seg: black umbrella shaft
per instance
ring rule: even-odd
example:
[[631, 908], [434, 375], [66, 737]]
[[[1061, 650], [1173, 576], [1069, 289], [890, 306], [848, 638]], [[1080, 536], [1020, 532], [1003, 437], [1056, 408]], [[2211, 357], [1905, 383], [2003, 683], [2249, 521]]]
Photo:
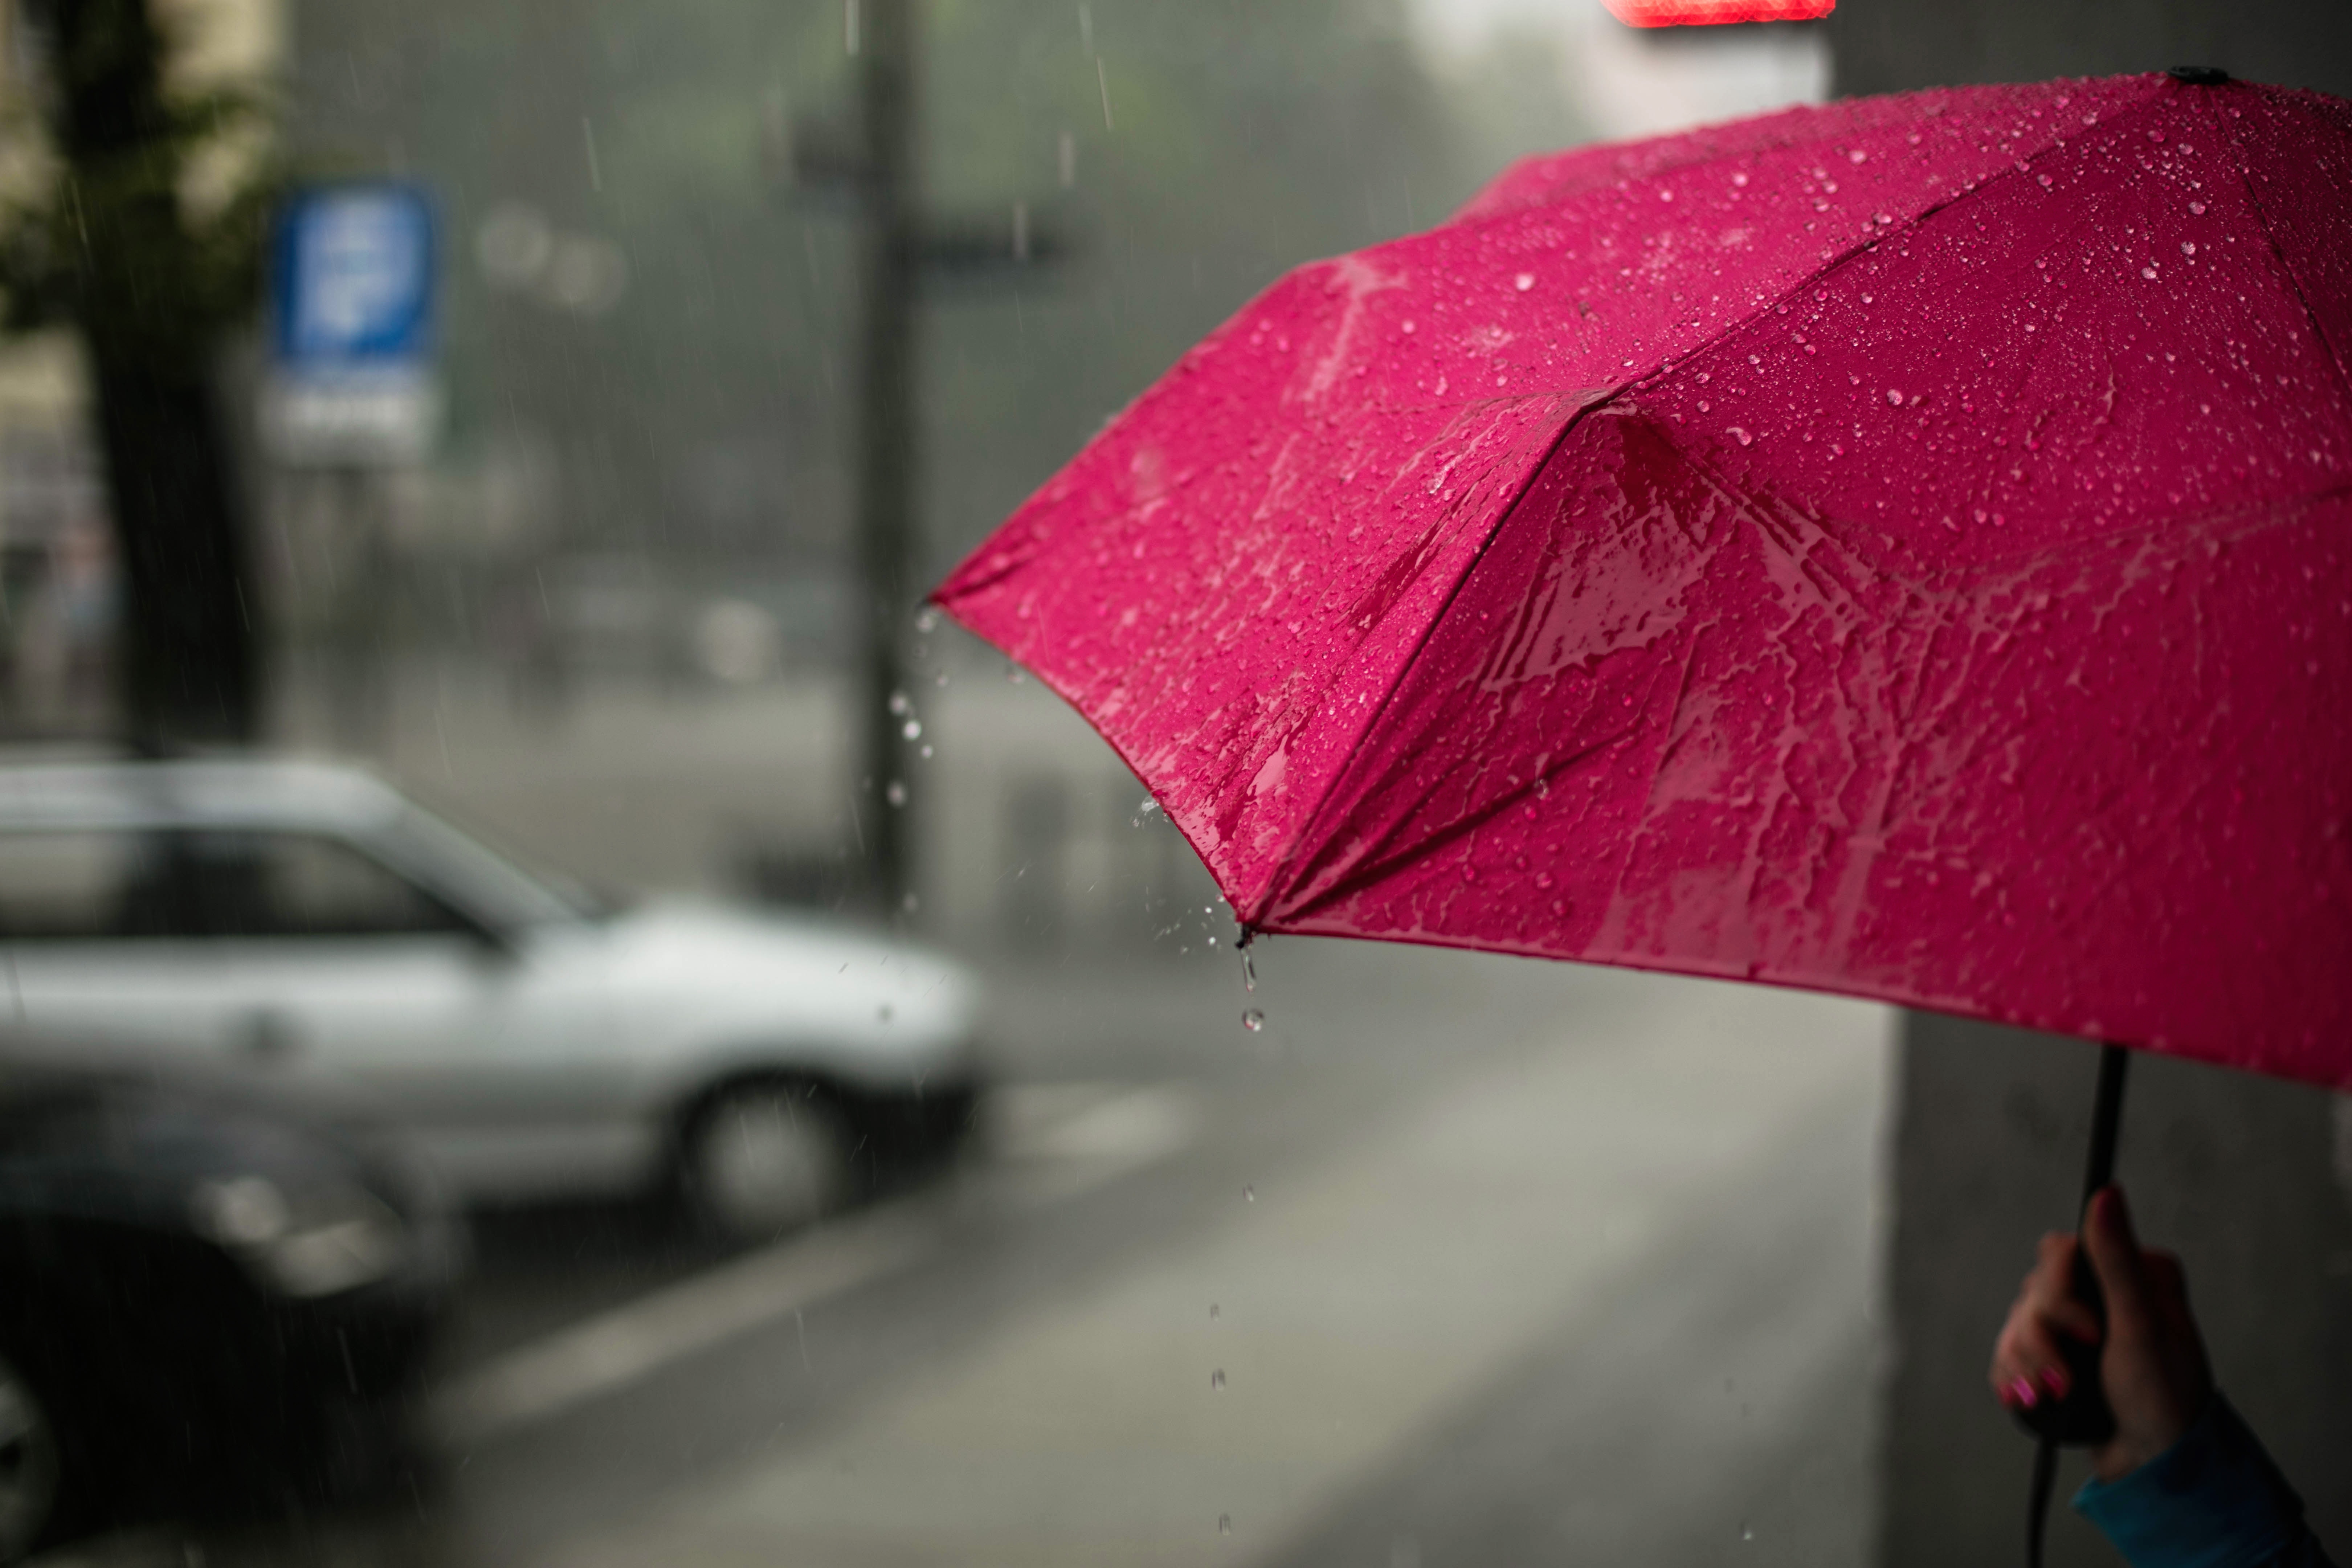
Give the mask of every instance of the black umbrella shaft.
[[2093, 1124], [2082, 1197], [2085, 1211], [2092, 1197], [2112, 1181], [2129, 1052], [2120, 1045], [2107, 1044], [2102, 1047]]

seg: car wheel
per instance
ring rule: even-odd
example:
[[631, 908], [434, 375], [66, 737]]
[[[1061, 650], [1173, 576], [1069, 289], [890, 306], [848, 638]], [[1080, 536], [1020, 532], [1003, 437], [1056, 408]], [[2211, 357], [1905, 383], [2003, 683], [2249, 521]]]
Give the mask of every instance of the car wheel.
[[55, 1521], [62, 1489], [61, 1453], [56, 1425], [36, 1390], [8, 1362], [0, 1359], [0, 1563], [16, 1561], [42, 1541]]
[[788, 1084], [748, 1084], [719, 1091], [690, 1121], [681, 1150], [683, 1185], [697, 1217], [707, 1230], [729, 1242], [764, 1241], [811, 1223], [841, 1205], [850, 1186], [849, 1148], [840, 1120], [824, 1102]]

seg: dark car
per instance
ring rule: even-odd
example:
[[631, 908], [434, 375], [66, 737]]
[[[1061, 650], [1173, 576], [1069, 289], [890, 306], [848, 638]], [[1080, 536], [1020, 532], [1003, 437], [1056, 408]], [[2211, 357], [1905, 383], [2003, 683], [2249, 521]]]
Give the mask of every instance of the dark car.
[[86, 1528], [167, 1510], [334, 1493], [381, 1473], [394, 1451], [400, 1403], [418, 1375], [465, 1257], [463, 1235], [427, 1174], [363, 1127], [208, 1081], [165, 1077], [141, 1066], [84, 1066], [0, 1032], [0, 1562]]

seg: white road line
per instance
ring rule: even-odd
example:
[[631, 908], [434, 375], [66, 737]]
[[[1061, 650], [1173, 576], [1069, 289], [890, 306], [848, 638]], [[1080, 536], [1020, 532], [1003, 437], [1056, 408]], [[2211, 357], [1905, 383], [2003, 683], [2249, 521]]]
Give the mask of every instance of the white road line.
[[1172, 1154], [1192, 1142], [1202, 1119], [1198, 1093], [1177, 1086], [1029, 1086], [1006, 1091], [1010, 1116], [996, 1141], [1002, 1163], [974, 1174], [971, 1192], [911, 1198], [831, 1223], [606, 1310], [472, 1368], [438, 1390], [429, 1404], [428, 1422], [442, 1442], [457, 1448], [561, 1414], [769, 1322], [909, 1266], [936, 1247], [957, 1199], [1002, 1197], [1024, 1205], [1066, 1199]]

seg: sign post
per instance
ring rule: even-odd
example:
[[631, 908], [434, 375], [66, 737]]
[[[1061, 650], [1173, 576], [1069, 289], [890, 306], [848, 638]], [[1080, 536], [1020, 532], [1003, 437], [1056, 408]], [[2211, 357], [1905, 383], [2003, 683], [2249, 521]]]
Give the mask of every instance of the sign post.
[[432, 205], [416, 187], [385, 181], [315, 187], [296, 195], [280, 212], [274, 243], [272, 358], [261, 401], [261, 433], [265, 448], [279, 465], [309, 473], [307, 510], [320, 521], [332, 570], [323, 605], [320, 652], [337, 741], [352, 748], [380, 744], [391, 709], [387, 651], [392, 605], [380, 472], [424, 460], [439, 428], [442, 398], [431, 358], [436, 274]]

